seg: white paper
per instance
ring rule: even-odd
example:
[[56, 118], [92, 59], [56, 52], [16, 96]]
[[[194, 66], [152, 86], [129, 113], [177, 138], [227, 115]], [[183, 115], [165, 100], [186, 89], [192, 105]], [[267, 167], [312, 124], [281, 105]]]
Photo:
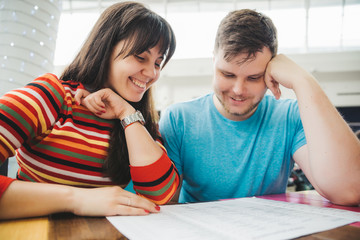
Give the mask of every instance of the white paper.
[[157, 214], [152, 214], [145, 216], [116, 216], [106, 218], [124, 235], [131, 240], [158, 239], [156, 240], [167, 239], [195, 239], [260, 239], [258, 240], [287, 239], [294, 238], [342, 226], [354, 222], [360, 221], [360, 213], [343, 210], [328, 208], [323, 208], [306, 205], [256, 198], [239, 198], [241, 199], [201, 203], [169, 205], [161, 206], [161, 212]]

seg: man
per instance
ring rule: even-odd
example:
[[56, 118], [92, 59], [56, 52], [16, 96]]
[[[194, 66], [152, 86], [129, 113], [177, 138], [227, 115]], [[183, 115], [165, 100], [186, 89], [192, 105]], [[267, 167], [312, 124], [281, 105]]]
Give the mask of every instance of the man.
[[[214, 92], [189, 102], [175, 104], [162, 113], [160, 129], [169, 156], [175, 163], [183, 179], [179, 202], [192, 202], [281, 193], [285, 192], [288, 178], [295, 163], [299, 165], [315, 188], [320, 194], [336, 204], [355, 205], [360, 204], [360, 143], [319, 86], [316, 79], [284, 55], [277, 55], [277, 43], [276, 28], [267, 16], [252, 10], [239, 10], [230, 13], [223, 19], [218, 29], [214, 50]], [[298, 100], [280, 99], [280, 85], [293, 90]], [[265, 95], [268, 88], [275, 96]]]

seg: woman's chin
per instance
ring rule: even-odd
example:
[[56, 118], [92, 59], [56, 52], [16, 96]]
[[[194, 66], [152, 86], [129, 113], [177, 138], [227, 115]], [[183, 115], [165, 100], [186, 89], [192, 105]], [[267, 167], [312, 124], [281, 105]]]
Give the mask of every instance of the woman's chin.
[[124, 98], [124, 99], [129, 102], [136, 103], [140, 102], [143, 96], [144, 95], [142, 95], [138, 97], [134, 97]]

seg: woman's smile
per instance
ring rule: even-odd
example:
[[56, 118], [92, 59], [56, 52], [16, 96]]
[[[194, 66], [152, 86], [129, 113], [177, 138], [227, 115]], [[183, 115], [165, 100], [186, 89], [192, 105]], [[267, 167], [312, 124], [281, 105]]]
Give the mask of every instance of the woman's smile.
[[138, 79], [133, 77], [129, 77], [129, 78], [133, 84], [134, 83], [137, 87], [144, 89], [145, 91], [146, 87], [146, 82], [143, 82], [139, 80]]

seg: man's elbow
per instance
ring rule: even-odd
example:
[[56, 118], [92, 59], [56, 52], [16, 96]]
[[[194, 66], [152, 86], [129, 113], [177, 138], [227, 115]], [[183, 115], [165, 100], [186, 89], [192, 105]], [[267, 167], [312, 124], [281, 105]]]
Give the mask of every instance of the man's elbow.
[[341, 191], [333, 197], [330, 197], [329, 200], [331, 202], [338, 205], [351, 206], [359, 206], [360, 204], [360, 191], [359, 187], [357, 187], [355, 188]]

